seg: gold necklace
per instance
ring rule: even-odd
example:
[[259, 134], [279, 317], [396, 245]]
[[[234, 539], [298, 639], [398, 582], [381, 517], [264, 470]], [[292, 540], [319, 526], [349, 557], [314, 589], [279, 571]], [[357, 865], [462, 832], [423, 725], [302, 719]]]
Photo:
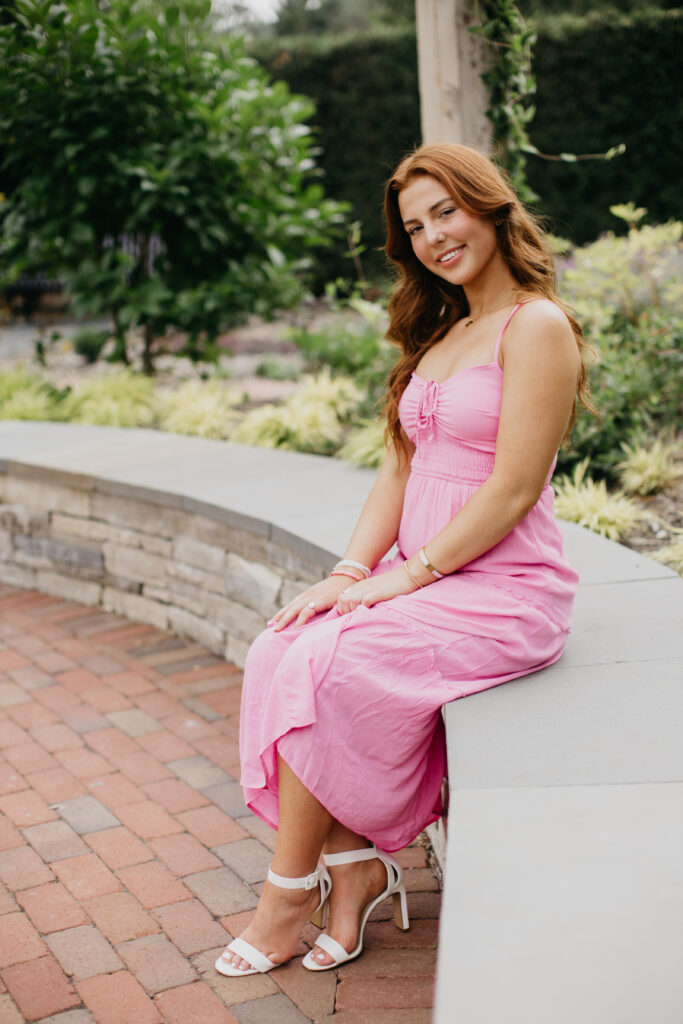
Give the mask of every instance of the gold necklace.
[[485, 313], [496, 310], [507, 304], [517, 291], [513, 291], [503, 300], [492, 306], [486, 307], [474, 316], [470, 316], [465, 322], [464, 327], [467, 328], [477, 320]]

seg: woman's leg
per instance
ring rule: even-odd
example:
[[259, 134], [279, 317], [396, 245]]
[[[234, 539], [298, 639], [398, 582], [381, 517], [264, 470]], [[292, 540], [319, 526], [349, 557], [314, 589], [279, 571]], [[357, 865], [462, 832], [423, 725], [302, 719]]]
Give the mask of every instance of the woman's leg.
[[[387, 882], [386, 868], [378, 858], [329, 868], [333, 883], [329, 904], [329, 918], [326, 931], [350, 953], [356, 946], [358, 941], [359, 922], [364, 907], [385, 889]], [[329, 854], [358, 850], [371, 845], [367, 839], [353, 832], [335, 820], [324, 843], [323, 852]], [[316, 946], [312, 954], [321, 965], [332, 963], [333, 959], [327, 952]]]
[[[310, 874], [317, 867], [322, 847], [335, 821], [328, 812], [302, 784], [278, 754], [278, 830], [272, 868], [275, 873], [288, 877], [300, 877]], [[242, 935], [245, 940], [276, 962], [285, 962], [295, 952], [303, 926], [320, 902], [319, 888], [310, 891], [281, 889], [266, 881], [254, 918]], [[239, 956], [226, 951], [223, 958], [238, 968], [246, 970], [250, 965]]]

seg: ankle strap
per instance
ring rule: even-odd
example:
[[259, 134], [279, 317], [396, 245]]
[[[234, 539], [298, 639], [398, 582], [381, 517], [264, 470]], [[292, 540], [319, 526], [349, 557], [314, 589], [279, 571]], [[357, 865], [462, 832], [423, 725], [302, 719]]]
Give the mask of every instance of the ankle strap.
[[314, 888], [319, 884], [322, 870], [320, 866], [309, 875], [296, 878], [291, 878], [279, 875], [273, 872], [271, 868], [268, 869], [267, 878], [273, 884], [284, 889], [299, 889], [310, 890]]
[[324, 862], [327, 867], [369, 860], [377, 858], [378, 854], [374, 844], [373, 846], [351, 851], [346, 851], [334, 854], [327, 854], [323, 855]]

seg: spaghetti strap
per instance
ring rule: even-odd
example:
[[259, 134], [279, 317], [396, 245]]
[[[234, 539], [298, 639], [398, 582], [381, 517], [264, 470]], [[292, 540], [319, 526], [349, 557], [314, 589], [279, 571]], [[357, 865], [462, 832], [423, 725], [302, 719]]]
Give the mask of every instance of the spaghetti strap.
[[521, 306], [531, 301], [535, 301], [535, 297], [530, 297], [530, 298], [523, 300], [515, 305], [504, 324], [498, 336], [495, 348], [494, 358], [493, 362], [499, 364], [499, 356], [500, 348], [504, 334], [510, 322]]

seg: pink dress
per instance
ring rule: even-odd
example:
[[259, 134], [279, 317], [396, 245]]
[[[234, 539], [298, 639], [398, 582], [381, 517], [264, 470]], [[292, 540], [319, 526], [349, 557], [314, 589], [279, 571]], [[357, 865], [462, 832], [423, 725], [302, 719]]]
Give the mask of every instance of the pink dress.
[[[246, 662], [241, 714], [242, 781], [248, 806], [275, 829], [278, 821], [276, 750], [308, 789], [344, 825], [388, 851], [402, 848], [440, 814], [440, 789], [446, 766], [441, 708], [444, 703], [492, 687], [551, 664], [560, 657], [568, 632], [578, 576], [564, 559], [560, 533], [553, 514], [553, 492], [547, 481], [537, 504], [501, 542], [454, 573], [415, 592], [340, 617], [333, 608], [301, 628], [267, 629], [253, 643]], [[398, 556], [381, 563], [373, 573], [385, 572], [414, 554], [449, 522], [492, 472], [504, 374], [497, 360], [501, 341], [510, 317], [499, 335], [493, 363], [468, 369], [438, 384], [413, 375], [400, 401], [400, 418], [407, 435], [415, 445], [398, 538]]]

